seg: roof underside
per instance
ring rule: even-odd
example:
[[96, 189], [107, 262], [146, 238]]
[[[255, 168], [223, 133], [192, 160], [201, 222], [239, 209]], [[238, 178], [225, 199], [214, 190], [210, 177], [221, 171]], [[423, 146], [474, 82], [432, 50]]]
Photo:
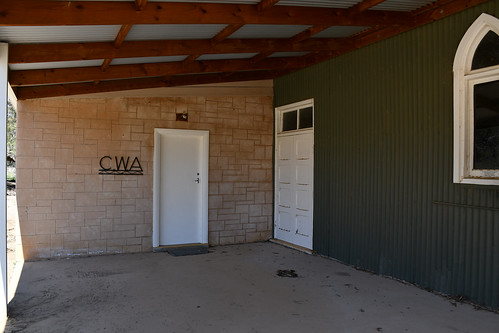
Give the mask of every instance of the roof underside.
[[0, 41], [9, 43], [9, 81], [19, 99], [39, 98], [147, 88], [268, 79], [272, 79], [390, 37], [453, 14], [489, 0], [226, 0], [185, 0], [181, 2], [168, 0], [158, 1], [147, 0], [77, 1], [0, 0]]

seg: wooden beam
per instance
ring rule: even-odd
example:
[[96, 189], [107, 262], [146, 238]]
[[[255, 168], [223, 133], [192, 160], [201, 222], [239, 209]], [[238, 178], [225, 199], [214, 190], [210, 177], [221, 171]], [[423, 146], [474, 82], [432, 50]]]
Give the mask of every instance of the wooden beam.
[[292, 69], [305, 66], [298, 58], [271, 58], [254, 65], [247, 59], [196, 61], [189, 63], [180, 62], [121, 65], [111, 66], [103, 73], [100, 67], [63, 68], [55, 69], [32, 70], [12, 71], [9, 74], [9, 81], [12, 86], [29, 86], [45, 84], [58, 84], [70, 82], [78, 82], [97, 81], [161, 76], [202, 73], [231, 72], [250, 70], [285, 69], [289, 68]]
[[274, 6], [276, 4], [281, 0], [262, 0], [257, 4], [258, 11], [262, 12], [267, 9]]
[[[327, 25], [315, 25], [289, 39], [287, 42], [291, 44], [305, 40], [327, 29], [333, 25], [329, 24]], [[348, 15], [357, 15], [374, 6], [386, 0], [364, 0], [364, 1], [351, 8], [348, 13]], [[251, 59], [252, 63], [256, 63], [265, 59], [271, 55], [276, 52], [275, 48], [270, 48], [258, 54]], [[262, 0], [258, 5], [259, 10], [262, 11], [276, 4], [280, 0]]]
[[102, 66], [101, 64], [101, 69], [102, 71], [106, 71], [109, 67], [111, 63], [113, 58], [106, 58], [108, 59], [104, 59]]
[[[319, 26], [314, 26], [298, 34], [287, 40], [282, 42], [292, 46], [295, 43], [305, 40], [322, 31], [330, 27], [329, 25], [323, 25]], [[265, 59], [277, 51], [276, 47], [272, 48], [268, 48], [256, 55], [251, 59], [252, 63], [256, 63]]]
[[138, 11], [126, 1], [74, 1], [0, 0], [0, 26], [13, 25], [39, 26], [74, 25], [111, 25], [134, 24], [274, 24], [297, 25], [328, 25], [371, 26], [382, 23], [387, 24], [399, 24], [406, 25], [412, 22], [410, 14], [390, 11], [365, 11], [362, 15], [348, 16], [348, 9], [319, 8], [307, 7], [273, 6], [260, 13], [256, 5], [208, 3], [163, 3], [159, 2], [149, 3], [142, 11]]
[[115, 38], [114, 45], [115, 48], [119, 48], [121, 46], [129, 32], [132, 27], [132, 25], [130, 24], [126, 24], [122, 25], [119, 32], [118, 33], [117, 37]]
[[190, 55], [185, 59], [183, 61], [184, 64], [190, 63], [195, 61], [195, 60], [201, 56], [201, 54], [192, 54]]
[[350, 14], [355, 15], [365, 11], [387, 0], [365, 0], [361, 2], [354, 6], [349, 9]]
[[[120, 47], [126, 37], [132, 26], [133, 25], [127, 24], [123, 25], [122, 25], [115, 40], [113, 46], [117, 49]], [[104, 60], [102, 65], [101, 68], [102, 71], [106, 71], [109, 67], [114, 57], [115, 52], [112, 52], [112, 57], [111, 54]]]
[[[328, 24], [326, 25], [315, 25], [300, 33], [287, 40], [287, 43], [291, 44], [305, 40], [327, 29], [334, 24]], [[372, 7], [386, 0], [365, 0], [351, 8], [350, 8], [347, 15], [353, 16], [358, 15], [363, 12]], [[270, 48], [263, 51], [255, 56], [251, 59], [253, 63], [261, 61], [265, 59], [269, 56], [276, 52], [274, 48]], [[272, 0], [262, 0], [259, 4], [259, 6], [266, 2], [273, 2]], [[274, 2], [275, 4], [278, 0]]]
[[244, 24], [231, 24], [224, 28], [224, 29], [211, 39], [211, 40], [213, 44], [222, 42], [235, 32], [241, 28]]
[[141, 11], [145, 9], [148, 0], [135, 0], [135, 6], [137, 11]]
[[285, 40], [279, 39], [229, 39], [213, 44], [210, 40], [182, 40], [160, 41], [125, 41], [117, 50], [112, 43], [102, 42], [93, 43], [29, 44], [9, 44], [9, 63], [12, 64], [88, 60], [105, 59], [111, 57], [121, 58], [184, 55], [197, 54], [244, 53], [256, 53], [262, 50], [272, 49], [278, 52], [286, 52], [317, 51], [340, 48], [347, 40], [343, 38], [335, 39], [308, 39], [291, 45]]
[[332, 57], [336, 57], [377, 42], [397, 35], [432, 22], [438, 19], [444, 18], [485, 2], [490, 0], [441, 0], [420, 9], [413, 13], [415, 23], [411, 26], [395, 26], [373, 29], [364, 32], [347, 39], [349, 41], [341, 48], [330, 51], [330, 57], [326, 51], [320, 51], [313, 57], [304, 57], [303, 62], [316, 63], [323, 61]]
[[420, 26], [449, 16], [464, 10], [482, 3], [488, 2], [490, 0], [457, 0], [453, 1], [445, 0], [441, 0], [434, 3], [424, 7], [414, 13], [415, 21], [414, 25]]
[[250, 60], [252, 64], [255, 64], [262, 61], [274, 53], [276, 52], [270, 49], [259, 53], [251, 58]]
[[[328, 50], [323, 49], [324, 44], [313, 44], [317, 49], [312, 54], [295, 59], [293, 59], [295, 67], [288, 61], [286, 65], [282, 63], [274, 65], [278, 72], [270, 70], [257, 71], [258, 75], [262, 75], [262, 73], [285, 73], [340, 55], [390, 37], [444, 17], [451, 15], [471, 7], [489, 1], [487, 0], [440, 0], [433, 4], [409, 14], [413, 18], [408, 21], [410, 24], [381, 28], [377, 28], [357, 35], [351, 38], [330, 41], [334, 44], [334, 47]], [[73, 85], [62, 85], [31, 87], [20, 87], [16, 88], [22, 99], [29, 98], [69, 95], [76, 93], [84, 93], [106, 91], [105, 89], [124, 90], [126, 87], [133, 86], [130, 82], [134, 82], [136, 88], [130, 89], [147, 88], [147, 81], [152, 80], [165, 83], [169, 80], [161, 79], [147, 79], [103, 81], [96, 85], [92, 82], [101, 80], [98, 78], [91, 82]], [[209, 80], [219, 80], [226, 79], [230, 81], [235, 81], [236, 75], [244, 75], [249, 72], [239, 72], [235, 74], [227, 74], [238, 70], [233, 67], [226, 67], [227, 71], [219, 74], [212, 74], [171, 76], [180, 82], [181, 78], [185, 80], [191, 79], [194, 83], [194, 77], [203, 77], [204, 83], [215, 82]], [[241, 65], [242, 70], [251, 70], [255, 67], [264, 66], [260, 63], [255, 66], [246, 59], [246, 66]], [[227, 40], [212, 46], [214, 47], [226, 47], [230, 43], [234, 43], [234, 40]], [[298, 45], [313, 45], [307, 43], [315, 43], [318, 41], [312, 40], [306, 40], [293, 44], [293, 46]], [[275, 44], [267, 45], [266, 49], [270, 49], [274, 46], [285, 47], [290, 47], [281, 41]], [[175, 44], [176, 50], [185, 49], [187, 41], [178, 41], [184, 45]], [[161, 41], [150, 47], [154, 48], [160, 45], [170, 45], [168, 41]], [[89, 50], [84, 47], [79, 52], [89, 52], [89, 54], [95, 55], [92, 50]], [[207, 63], [195, 61], [191, 66], [200, 66], [200, 63]], [[126, 45], [146, 45], [144, 44], [135, 44], [124, 42], [123, 47]], [[76, 55], [68, 50], [65, 50], [64, 57], [68, 54]], [[126, 54], [132, 57], [133, 52], [129, 49]], [[275, 59], [267, 59], [261, 62], [275, 61]], [[241, 45], [245, 44], [251, 41], [241, 41]], [[72, 44], [75, 45], [83, 45], [87, 46], [92, 43], [86, 44]], [[95, 91], [90, 91], [89, 86], [92, 86]], [[340, 41], [346, 43], [340, 47]], [[103, 48], [94, 52], [103, 52]], [[45, 73], [50, 78], [50, 71]], [[24, 45], [19, 47], [21, 48], [30, 46]], [[161, 50], [157, 50], [153, 52], [164, 52]], [[14, 71], [10, 74], [15, 74], [19, 72]], [[206, 72], [208, 67], [203, 67]], [[28, 73], [31, 71], [23, 71], [22, 72]], [[83, 88], [76, 89], [77, 87], [87, 87]], [[152, 48], [146, 51], [151, 52]], [[209, 40], [208, 45], [212, 44]], [[223, 52], [213, 52], [216, 53], [225, 53]], [[374, 11], [365, 11], [368, 13]], [[82, 70], [88, 70], [87, 67]], [[57, 72], [60, 70], [51, 70]], [[64, 48], [68, 47], [67, 43]], [[15, 47], [14, 43], [11, 47]], [[114, 48], [112, 44], [110, 46]]]
[[[313, 36], [331, 27], [333, 25], [331, 24], [327, 25], [315, 25], [299, 34], [294, 36], [290, 40], [290, 42], [295, 43], [304, 40]], [[377, 5], [387, 0], [365, 0], [352, 7], [348, 11], [348, 15], [356, 15], [361, 13], [376, 5]]]
[[290, 72], [290, 70], [272, 70], [268, 71], [254, 71], [238, 73], [232, 73], [228, 75], [226, 73], [214, 74], [174, 76], [167, 79], [161, 78], [132, 79], [126, 80], [104, 81], [96, 85], [92, 83], [82, 83], [58, 85], [18, 88], [16, 90], [16, 95], [19, 100], [75, 95], [107, 92], [129, 90], [157, 88], [160, 87], [170, 87], [191, 85], [230, 82], [272, 79]]
[[332, 26], [328, 25], [316, 25], [296, 35], [289, 39], [290, 44], [291, 43], [296, 43], [304, 40], [309, 38], [330, 27]]

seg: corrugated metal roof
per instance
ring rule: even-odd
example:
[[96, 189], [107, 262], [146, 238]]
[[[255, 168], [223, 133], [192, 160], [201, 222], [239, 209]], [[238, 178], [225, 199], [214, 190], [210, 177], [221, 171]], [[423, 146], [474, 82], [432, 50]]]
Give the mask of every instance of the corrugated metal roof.
[[[336, 8], [349, 8], [361, 2], [361, 0], [281, 0], [275, 5], [282, 6], [302, 6], [313, 7]], [[371, 9], [376, 10], [408, 11], [414, 10], [431, 3], [435, 2], [435, 0], [387, 0]], [[150, 3], [155, 2], [178, 2], [201, 3], [241, 4], [257, 4], [262, 0], [149, 0]], [[127, 1], [132, 2], [136, 0], [105, 0], [108, 1]], [[103, 1], [101, 0], [79, 0], [82, 1]]]
[[307, 25], [264, 25], [248, 24], [245, 25], [230, 36], [229, 38], [238, 38], [242, 39], [247, 38], [289, 38], [311, 27]]
[[[88, 76], [85, 69], [74, 69], [74, 75], [66, 77], [66, 71], [53, 71], [54, 79], [40, 76], [36, 73], [16, 73], [17, 70], [91, 66], [100, 66], [105, 58], [113, 65], [181, 61], [189, 57], [201, 60], [238, 59], [245, 64], [236, 76], [211, 76], [208, 80], [219, 81], [277, 77], [289, 69], [288, 61], [279, 62], [271, 71], [257, 73], [250, 58], [257, 54], [267, 55], [277, 51], [303, 51], [297, 52], [274, 53], [272, 57], [300, 57], [315, 49], [327, 49], [329, 41], [324, 38], [351, 39], [359, 48], [373, 43], [372, 39], [359, 39], [360, 33], [378, 25], [401, 32], [408, 30], [427, 23], [427, 19], [417, 20], [401, 26], [396, 15], [373, 16], [377, 10], [386, 10], [418, 13], [418, 9], [431, 4], [435, 0], [387, 0], [353, 17], [348, 17], [349, 10], [364, 0], [293, 0], [269, 1], [276, 6], [256, 15], [257, 6], [262, 0], [150, 0], [142, 13], [135, 6], [136, 0], [106, 0], [111, 2], [99, 4], [99, 0], [79, 0], [90, 2], [79, 8], [76, 16], [70, 1], [51, 0], [40, 6], [28, 6], [20, 2], [6, 2], [3, 7], [6, 16], [0, 20], [0, 42], [4, 41], [10, 44], [9, 59], [12, 64], [32, 63], [28, 65], [12, 65], [10, 75], [12, 85], [22, 99], [55, 96], [59, 94], [79, 94], [83, 92], [113, 89], [125, 89], [142, 86], [143, 82], [136, 80], [131, 83], [118, 83], [112, 87], [100, 87], [95, 84], [61, 90], [57, 87], [38, 92], [26, 88], [47, 82], [64, 83], [68, 80], [91, 78], [94, 83], [116, 78], [127, 80], [131, 74], [124, 71], [115, 75], [109, 71], [96, 71]], [[293, 43], [292, 38], [313, 26], [324, 26], [335, 25], [317, 34], [311, 43], [299, 43], [289, 50], [283, 48], [280, 42], [264, 39], [278, 39], [284, 43]], [[435, 3], [435, 10], [441, 9], [439, 19], [472, 6], [463, 0], [446, 0]], [[210, 44], [210, 40], [229, 26], [236, 27], [247, 22], [224, 41], [225, 34]], [[334, 56], [345, 53], [349, 48], [340, 46]], [[307, 59], [309, 65], [314, 65], [321, 57]], [[119, 31], [124, 25], [131, 26], [130, 32]], [[181, 83], [200, 81], [194, 76]], [[114, 60], [115, 56], [132, 58]], [[58, 63], [65, 60], [78, 60], [73, 62]], [[381, 2], [368, 0], [364, 4]], [[132, 74], [141, 77], [148, 73]], [[54, 47], [46, 43], [58, 43]], [[249, 75], [243, 74], [245, 70], [250, 71]], [[380, 33], [380, 39], [387, 38]], [[192, 11], [196, 6], [196, 16]], [[78, 47], [71, 43], [81, 43]], [[114, 40], [116, 49], [112, 47]]]
[[[260, 0], [181, 0], [183, 2], [204, 3], [219, 3], [238, 4], [256, 4], [260, 2]], [[152, 0], [148, 2], [179, 2], [180, 0]], [[96, 0], [94, 1], [98, 1], [100, 0]], [[118, 1], [120, 0], [116, 0], [114, 1]]]
[[12, 44], [25, 43], [59, 43], [82, 42], [95, 42], [114, 41], [121, 27], [120, 25], [87, 25], [83, 26], [0, 26], [0, 41], [7, 42]]
[[[149, 0], [148, 2], [152, 3], [153, 2], [181, 2], [200, 3], [218, 3], [239, 4], [256, 4], [260, 2], [260, 0]], [[136, 0], [105, 0], [108, 1], [124, 1], [133, 2]], [[101, 0], [78, 0], [81, 1], [103, 1]]]
[[206, 54], [201, 56], [196, 60], [213, 60], [232, 59], [247, 59], [252, 57], [258, 54], [259, 53], [233, 53], [229, 54]]
[[144, 24], [142, 25], [134, 25], [129, 32], [125, 40], [127, 41], [146, 40], [169, 40], [192, 39], [209, 39], [215, 36], [219, 32], [224, 29], [227, 25], [223, 24], [159, 24], [155, 25], [151, 24]]
[[402, 11], [410, 11], [418, 9], [426, 5], [436, 2], [432, 0], [387, 0], [373, 7], [372, 6], [372, 10], [379, 10]]
[[270, 57], [296, 57], [305, 55], [311, 53], [309, 52], [276, 52], [269, 56]]
[[83, 61], [76, 61], [54, 62], [33, 63], [19, 64], [9, 64], [9, 69], [14, 70], [23, 70], [46, 69], [65, 68], [80, 67], [84, 67], [101, 66], [104, 60], [85, 60]]
[[166, 56], [148, 57], [126, 58], [116, 58], [112, 60], [111, 65], [122, 65], [129, 64], [148, 63], [152, 63], [173, 62], [182, 61], [188, 56], [182, 55], [180, 56]]
[[314, 38], [339, 38], [348, 37], [365, 30], [370, 28], [371, 27], [359, 26], [361, 27], [347, 26], [333, 26], [311, 37]]

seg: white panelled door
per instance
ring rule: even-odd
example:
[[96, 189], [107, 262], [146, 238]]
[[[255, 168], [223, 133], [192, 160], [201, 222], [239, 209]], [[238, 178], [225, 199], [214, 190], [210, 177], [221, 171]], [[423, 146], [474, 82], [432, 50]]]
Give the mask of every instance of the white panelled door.
[[279, 136], [277, 137], [276, 146], [276, 189], [275, 220], [274, 237], [276, 238], [312, 250], [313, 223], [313, 132], [309, 131], [308, 132]]

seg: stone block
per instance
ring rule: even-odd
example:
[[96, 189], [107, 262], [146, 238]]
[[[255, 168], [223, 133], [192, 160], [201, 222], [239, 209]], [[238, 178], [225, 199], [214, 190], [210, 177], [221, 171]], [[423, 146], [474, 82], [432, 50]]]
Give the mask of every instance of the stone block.
[[131, 126], [129, 125], [112, 125], [112, 132], [111, 139], [115, 141], [128, 140], [126, 141], [130, 140], [131, 136]]
[[86, 241], [95, 240], [99, 240], [101, 237], [101, 233], [100, 226], [86, 226], [81, 228], [81, 240], [88, 240]]
[[135, 232], [135, 236], [138, 237], [151, 237], [152, 235], [152, 226], [153, 225], [144, 223], [145, 224], [140, 224], [136, 225]]

